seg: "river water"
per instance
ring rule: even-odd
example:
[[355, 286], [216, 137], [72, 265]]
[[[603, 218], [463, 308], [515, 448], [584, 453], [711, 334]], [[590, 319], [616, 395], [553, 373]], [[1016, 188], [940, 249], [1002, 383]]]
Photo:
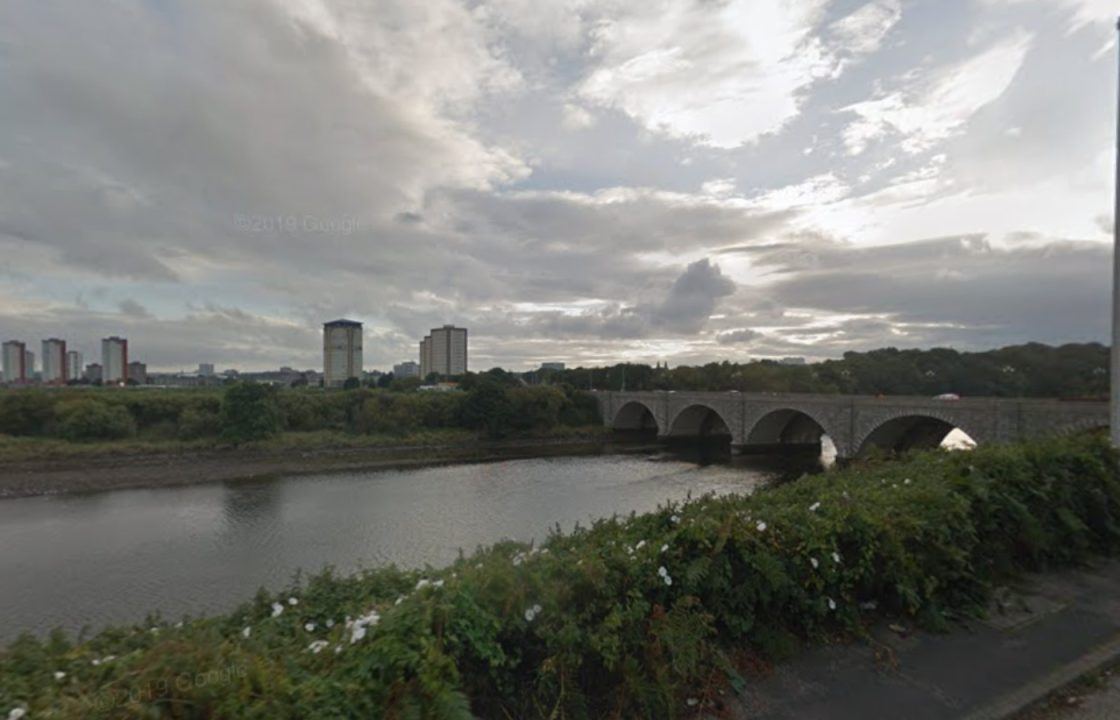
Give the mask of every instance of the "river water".
[[26, 631], [41, 634], [57, 626], [70, 631], [138, 621], [157, 610], [167, 619], [225, 611], [250, 598], [259, 587], [281, 590], [297, 570], [316, 571], [329, 564], [344, 572], [394, 563], [406, 567], [447, 564], [463, 551], [507, 537], [519, 540], [541, 539], [558, 523], [565, 529], [593, 518], [653, 510], [661, 503], [706, 493], [749, 492], [768, 476], [759, 466], [701, 465], [672, 456], [614, 454], [520, 460], [403, 470], [274, 478], [267, 480], [5, 500], [0, 501], [0, 645]]

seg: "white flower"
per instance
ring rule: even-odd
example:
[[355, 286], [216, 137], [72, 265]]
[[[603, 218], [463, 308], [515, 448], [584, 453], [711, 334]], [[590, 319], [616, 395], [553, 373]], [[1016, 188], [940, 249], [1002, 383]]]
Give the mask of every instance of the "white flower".
[[810, 562], [813, 568], [816, 569], [819, 567], [819, 563], [817, 559], [815, 557], [811, 557]]
[[96, 667], [101, 665], [101, 660], [99, 659], [94, 659], [91, 661], [91, 665]]
[[545, 554], [549, 554], [550, 551], [549, 548], [544, 548], [539, 552], [543, 555]]
[[668, 572], [666, 567], [662, 566], [658, 568], [658, 574], [660, 577], [664, 577], [668, 575]]
[[436, 588], [440, 588], [443, 587], [445, 581], [442, 579], [433, 581], [432, 586]]
[[112, 661], [116, 659], [116, 655], [108, 655], [101, 659], [102, 664], [103, 663], [107, 663]]
[[518, 554], [519, 555], [514, 556], [512, 560], [512, 564], [515, 566], [519, 566], [522, 562], [523, 558], [522, 559], [522, 555]]
[[299, 601], [296, 597], [289, 597], [288, 602], [289, 605], [294, 606], [298, 605]]
[[311, 622], [307, 622], [304, 626], [305, 631], [311, 633], [309, 632], [314, 632], [316, 628], [316, 624]]
[[330, 644], [325, 640], [317, 640], [308, 645], [308, 650], [314, 654], [317, 654], [327, 647]]
[[828, 605], [830, 610], [836, 610], [837, 606], [835, 602], [832, 598], [828, 598]]
[[26, 710], [19, 707], [11, 709], [8, 715], [8, 720], [19, 720], [26, 716]]
[[696, 706], [699, 703], [698, 699], [694, 698], [689, 698], [686, 700], [686, 704], [690, 707]]
[[809, 507], [809, 511], [813, 512], [817, 511], [820, 507], [822, 502], [818, 501], [814, 503]]
[[670, 517], [670, 521], [675, 524], [679, 524], [681, 520], [679, 516], [675, 514]]
[[402, 603], [405, 598], [404, 596], [399, 596], [395, 601], [394, 605], [398, 605]]
[[271, 607], [272, 609], [272, 617], [274, 618], [279, 616], [284, 612], [284, 607], [279, 603], [273, 603]]
[[864, 610], [877, 610], [877, 601], [871, 600], [872, 601], [867, 601], [860, 604], [860, 608]]
[[251, 628], [250, 626], [246, 626], [242, 631], [241, 633], [244, 639], [245, 638], [249, 638], [251, 634]]
[[328, 629], [333, 628], [334, 624], [335, 624], [333, 620], [334, 619], [328, 619], [325, 624]]
[[644, 540], [640, 540], [635, 547], [636, 551], [641, 549], [646, 545], [646, 541]]
[[832, 558], [834, 562], [838, 564], [841, 563], [841, 559], [840, 555], [836, 552], [832, 552]]
[[904, 481], [904, 484], [907, 485], [911, 484], [911, 480], [910, 478], [906, 478]]
[[352, 631], [351, 644], [355, 643], [361, 640], [365, 637], [367, 630], [365, 625], [355, 625]]
[[432, 583], [427, 579], [423, 578], [418, 581], [416, 585], [415, 590], [420, 590], [430, 585]]
[[341, 645], [336, 645], [334, 649], [334, 653], [337, 654], [341, 653], [342, 649], [343, 649]]
[[54, 672], [54, 677], [56, 681], [62, 681], [66, 677], [66, 673], [61, 671]]
[[661, 554], [662, 553], [666, 552], [669, 548], [669, 544], [663, 544], [660, 549]]
[[671, 586], [672, 584], [672, 580], [671, 576], [667, 575], [665, 575], [663, 579], [664, 582], [666, 586]]
[[534, 608], [530, 607], [524, 611], [524, 617], [527, 622], [531, 622], [535, 619], [537, 612]]
[[756, 526], [756, 528], [759, 532], [763, 532], [767, 529], [767, 525], [764, 521], [759, 521]]

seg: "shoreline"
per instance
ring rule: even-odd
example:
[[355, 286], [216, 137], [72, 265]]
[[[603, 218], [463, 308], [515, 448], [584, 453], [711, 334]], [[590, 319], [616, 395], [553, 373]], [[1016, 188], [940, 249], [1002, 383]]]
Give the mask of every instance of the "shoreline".
[[602, 437], [585, 436], [553, 439], [521, 439], [497, 441], [363, 447], [334, 447], [269, 450], [226, 448], [106, 456], [93, 458], [39, 459], [11, 463], [0, 472], [0, 500], [127, 489], [145, 489], [318, 473], [388, 470], [458, 463], [484, 462], [541, 457], [601, 454], [612, 450], [640, 452], [649, 446], [616, 443]]

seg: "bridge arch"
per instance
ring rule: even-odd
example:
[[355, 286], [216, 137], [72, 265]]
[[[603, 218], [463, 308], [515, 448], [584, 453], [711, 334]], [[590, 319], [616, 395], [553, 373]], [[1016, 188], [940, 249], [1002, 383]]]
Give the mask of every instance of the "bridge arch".
[[819, 444], [822, 438], [827, 432], [823, 423], [809, 413], [795, 408], [782, 408], [770, 411], [756, 420], [754, 424], [747, 433], [746, 440], [747, 445], [774, 444]]
[[939, 413], [917, 412], [915, 413], [901, 413], [882, 419], [862, 438], [854, 446], [857, 456], [864, 455], [876, 448], [890, 452], [902, 452], [915, 449], [931, 449], [939, 447], [948, 435], [957, 428], [977, 443], [983, 441], [981, 434], [971, 431], [967, 426], [955, 421], [952, 417]]
[[621, 406], [616, 412], [610, 425], [614, 430], [635, 431], [654, 431], [660, 435], [662, 430], [653, 409], [641, 401], [633, 400]]
[[726, 436], [730, 439], [732, 432], [732, 424], [718, 409], [704, 403], [694, 403], [683, 408], [673, 416], [668, 425], [667, 435], [671, 437], [693, 437]]

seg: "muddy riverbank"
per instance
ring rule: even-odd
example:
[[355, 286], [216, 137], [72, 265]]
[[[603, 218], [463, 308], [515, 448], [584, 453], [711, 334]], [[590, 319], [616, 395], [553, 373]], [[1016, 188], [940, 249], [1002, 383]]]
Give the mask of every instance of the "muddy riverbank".
[[256, 478], [281, 475], [402, 468], [441, 464], [626, 451], [642, 451], [642, 446], [609, 444], [600, 438], [574, 437], [555, 439], [530, 439], [433, 445], [414, 445], [307, 449], [253, 450], [230, 448], [120, 455], [90, 458], [39, 459], [5, 463], [0, 470], [0, 499], [79, 492], [89, 492], [128, 488], [148, 488]]

